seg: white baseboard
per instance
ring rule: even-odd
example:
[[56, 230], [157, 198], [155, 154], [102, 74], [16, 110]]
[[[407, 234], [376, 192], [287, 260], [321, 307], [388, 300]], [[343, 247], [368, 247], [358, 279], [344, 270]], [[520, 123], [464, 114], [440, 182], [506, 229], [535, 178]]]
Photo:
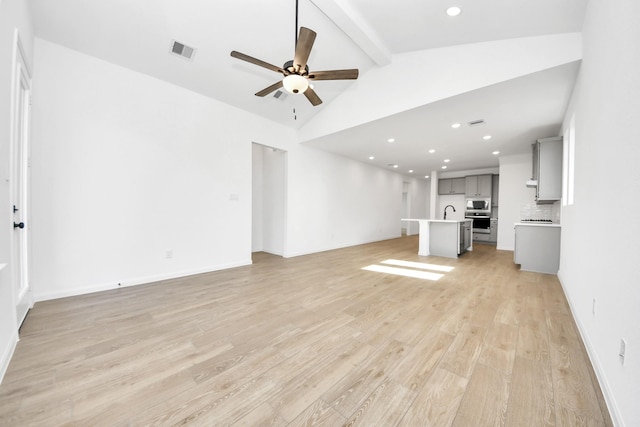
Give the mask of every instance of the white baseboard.
[[572, 303], [571, 299], [568, 298], [568, 294], [562, 278], [562, 271], [558, 271], [558, 277], [564, 293], [569, 305], [572, 315], [585, 346], [589, 360], [592, 365], [612, 420], [614, 426], [625, 427], [621, 415], [619, 411], [605, 373], [602, 371], [601, 364], [597, 355], [581, 321], [576, 315], [576, 311]]
[[6, 344], [5, 348], [3, 349], [2, 354], [0, 361], [0, 382], [1, 384], [5, 375], [12, 357], [16, 348], [17, 343], [18, 339], [17, 331], [15, 331], [10, 338]]
[[96, 284], [57, 291], [40, 293], [35, 292], [35, 302], [81, 295], [97, 292], [133, 286], [178, 278], [243, 266], [252, 264], [251, 259], [231, 263], [215, 265], [196, 269], [149, 276], [120, 280], [119, 285], [112, 282], [100, 284]]

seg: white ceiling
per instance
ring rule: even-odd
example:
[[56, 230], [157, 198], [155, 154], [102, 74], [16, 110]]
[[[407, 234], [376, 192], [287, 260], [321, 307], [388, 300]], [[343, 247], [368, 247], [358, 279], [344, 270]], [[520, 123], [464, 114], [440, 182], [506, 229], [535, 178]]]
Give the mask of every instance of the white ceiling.
[[[81, 0], [28, 0], [33, 15], [36, 36], [175, 84], [291, 127], [301, 128], [357, 81], [318, 81], [313, 84], [324, 103], [313, 108], [302, 95], [289, 95], [284, 100], [257, 97], [253, 94], [280, 79], [277, 73], [231, 58], [229, 54], [233, 49], [280, 67], [293, 56], [295, 28], [295, 0], [111, 0], [102, 2]], [[377, 156], [373, 163], [385, 167], [392, 162], [401, 165], [398, 171], [423, 175], [439, 168], [444, 158], [450, 158], [449, 171], [498, 166], [498, 159], [490, 151], [499, 150], [502, 155], [526, 152], [535, 138], [558, 134], [563, 113], [577, 73], [578, 62], [574, 62], [462, 94], [313, 140], [308, 144], [362, 161], [370, 155]], [[313, 29], [318, 35], [309, 59], [309, 66], [312, 71], [358, 67], [361, 76], [394, 60], [392, 56], [408, 52], [471, 43], [580, 31], [587, 0], [538, 0], [534, 1], [474, 0], [299, 0], [299, 25]], [[191, 62], [168, 53], [173, 39], [197, 48]], [[444, 12], [451, 5], [461, 6], [462, 14], [454, 19]], [[464, 123], [478, 119], [487, 120], [484, 126], [470, 128]], [[381, 142], [381, 135], [397, 138], [395, 144]], [[454, 132], [449, 125], [456, 121], [464, 124]], [[489, 142], [481, 139], [486, 133], [494, 136]], [[432, 155], [424, 154], [431, 148], [437, 151]]]

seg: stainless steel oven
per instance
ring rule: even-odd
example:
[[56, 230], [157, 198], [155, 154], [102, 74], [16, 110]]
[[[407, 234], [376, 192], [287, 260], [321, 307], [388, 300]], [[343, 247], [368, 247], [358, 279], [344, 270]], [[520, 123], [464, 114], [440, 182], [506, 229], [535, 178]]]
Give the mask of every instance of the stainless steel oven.
[[473, 233], [475, 234], [479, 233], [480, 234], [491, 234], [491, 223], [490, 216], [486, 215], [476, 214], [471, 214], [467, 213], [466, 218], [469, 219], [473, 219]]

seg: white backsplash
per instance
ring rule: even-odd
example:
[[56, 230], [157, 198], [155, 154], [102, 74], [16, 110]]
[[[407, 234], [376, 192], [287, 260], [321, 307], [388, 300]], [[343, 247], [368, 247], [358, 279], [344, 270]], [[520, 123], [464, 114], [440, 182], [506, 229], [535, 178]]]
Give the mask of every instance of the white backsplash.
[[531, 203], [527, 204], [520, 205], [520, 220], [554, 220], [553, 213], [553, 205], [549, 204], [542, 204]]

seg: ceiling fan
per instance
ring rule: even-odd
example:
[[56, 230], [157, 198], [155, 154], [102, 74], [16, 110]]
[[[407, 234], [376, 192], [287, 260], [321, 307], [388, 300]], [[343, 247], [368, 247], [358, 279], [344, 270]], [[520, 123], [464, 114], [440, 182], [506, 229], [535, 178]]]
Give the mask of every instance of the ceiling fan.
[[289, 92], [293, 94], [303, 93], [313, 106], [317, 106], [323, 102], [310, 85], [309, 80], [338, 80], [357, 79], [359, 73], [358, 69], [331, 70], [310, 72], [307, 62], [316, 36], [316, 32], [304, 27], [300, 27], [299, 36], [297, 32], [298, 24], [298, 0], [296, 0], [296, 23], [295, 51], [293, 60], [285, 62], [283, 66], [279, 67], [236, 51], [231, 52], [232, 57], [245, 61], [282, 74], [283, 78], [279, 81], [254, 94], [258, 97], [263, 97], [276, 90], [283, 87]]

